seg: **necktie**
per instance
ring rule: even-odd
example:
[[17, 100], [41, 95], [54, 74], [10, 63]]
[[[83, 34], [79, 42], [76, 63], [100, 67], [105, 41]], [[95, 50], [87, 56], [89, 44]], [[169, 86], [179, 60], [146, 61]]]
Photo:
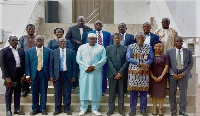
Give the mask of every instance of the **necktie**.
[[63, 71], [63, 66], [64, 54], [64, 50], [62, 48], [60, 59], [60, 71]]
[[98, 33], [98, 44], [101, 45], [102, 45], [102, 40], [101, 35], [99, 30]]
[[122, 33], [121, 38], [120, 44], [123, 45], [124, 45], [124, 33], [123, 35]]
[[38, 55], [38, 62], [37, 69], [39, 72], [42, 68], [42, 49], [40, 48], [37, 49]]
[[182, 68], [181, 63], [181, 58], [180, 49], [178, 50], [177, 61], [177, 69], [181, 69]]

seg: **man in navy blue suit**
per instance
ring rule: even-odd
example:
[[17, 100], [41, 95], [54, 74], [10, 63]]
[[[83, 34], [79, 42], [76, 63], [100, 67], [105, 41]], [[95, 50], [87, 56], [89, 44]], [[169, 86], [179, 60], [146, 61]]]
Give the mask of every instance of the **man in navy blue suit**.
[[[127, 33], [126, 34], [127, 27], [125, 23], [120, 23], [118, 27], [118, 30], [121, 35], [121, 39], [122, 38], [120, 42], [121, 45], [128, 46], [131, 44], [136, 43], [136, 40], [134, 39], [134, 35]], [[113, 36], [112, 34], [110, 41], [110, 45], [113, 45], [114, 44], [113, 40]]]
[[[43, 46], [44, 42], [44, 38], [42, 36], [38, 35], [39, 36], [36, 36], [34, 41], [36, 46], [31, 48], [26, 51], [25, 58], [25, 73], [27, 80], [27, 82], [31, 82], [32, 96], [32, 109], [33, 111], [29, 114], [31, 115], [35, 115], [40, 112], [42, 112], [42, 115], [48, 115], [46, 111], [47, 90], [48, 86], [49, 74], [50, 68], [51, 68], [49, 64], [50, 62], [50, 58], [51, 50]], [[39, 93], [40, 95], [40, 99], [39, 98]], [[39, 99], [40, 101], [40, 105], [39, 103]]]
[[[103, 46], [104, 46], [105, 50], [107, 46], [109, 46], [111, 35], [112, 34], [106, 31], [103, 31], [102, 29], [103, 25], [101, 21], [99, 20], [97, 20], [94, 24], [95, 30], [93, 31], [87, 32], [90, 33], [95, 33], [97, 36], [97, 43]], [[105, 94], [107, 87], [107, 81], [106, 72], [107, 68], [107, 64], [108, 63], [104, 64], [103, 69], [103, 73], [102, 88], [102, 96], [105, 96]], [[86, 43], [88, 43], [88, 41], [86, 38]]]
[[149, 44], [153, 47], [154, 42], [158, 41], [159, 40], [159, 36], [154, 34], [150, 32], [151, 26], [152, 25], [148, 22], [146, 22], [142, 25], [144, 26], [142, 27], [146, 38], [144, 42], [145, 44]]
[[71, 82], [75, 82], [76, 70], [76, 63], [75, 52], [72, 50], [66, 47], [67, 42], [65, 38], [60, 38], [59, 41], [59, 48], [53, 50], [51, 56], [51, 61], [50, 63], [52, 71], [50, 71], [50, 80], [54, 83], [55, 93], [55, 111], [53, 114], [53, 115], [57, 115], [61, 113], [62, 96], [63, 94], [63, 98], [64, 110], [65, 111], [67, 115], [72, 115], [71, 110], [70, 112], [71, 96]]
[[[131, 44], [136, 43], [136, 40], [134, 39], [134, 35], [127, 33], [126, 34], [127, 27], [125, 23], [120, 23], [118, 27], [118, 30], [121, 35], [121, 39], [120, 44], [127, 47]], [[123, 84], [124, 88], [123, 86], [124, 90], [124, 96], [128, 95], [127, 94], [127, 79], [128, 71], [127, 73], [128, 69], [128, 66], [127, 68], [127, 72], [126, 70], [124, 75], [127, 77], [125, 77], [123, 82], [124, 82]], [[113, 34], [110, 41], [110, 45], [113, 45], [114, 44], [113, 41], [114, 36]]]
[[19, 110], [20, 108], [20, 104], [21, 86], [22, 86], [21, 81], [23, 81], [24, 82], [26, 78], [25, 77], [24, 73], [25, 57], [25, 53], [23, 49], [19, 48], [17, 48], [18, 42], [18, 38], [15, 36], [10, 36], [8, 42], [11, 45], [1, 50], [1, 58], [2, 62], [1, 63], [2, 77], [5, 81], [6, 90], [5, 94], [6, 110], [6, 116], [12, 116], [11, 108], [12, 96], [13, 90], [14, 92], [14, 114], [22, 115], [26, 114]]

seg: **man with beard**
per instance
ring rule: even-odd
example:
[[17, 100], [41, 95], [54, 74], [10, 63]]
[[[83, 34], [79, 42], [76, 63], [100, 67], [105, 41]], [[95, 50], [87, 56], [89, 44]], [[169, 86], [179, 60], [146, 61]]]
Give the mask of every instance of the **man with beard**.
[[[19, 40], [19, 44], [18, 47], [23, 49], [25, 51], [30, 48], [34, 47], [35, 46], [34, 42], [35, 34], [34, 36], [35, 30], [35, 26], [32, 24], [28, 24], [26, 27], [27, 35], [22, 36]], [[29, 87], [31, 86], [29, 84], [26, 80], [22, 85], [22, 90], [23, 94], [22, 92], [22, 97], [26, 97], [29, 93], [30, 91]]]

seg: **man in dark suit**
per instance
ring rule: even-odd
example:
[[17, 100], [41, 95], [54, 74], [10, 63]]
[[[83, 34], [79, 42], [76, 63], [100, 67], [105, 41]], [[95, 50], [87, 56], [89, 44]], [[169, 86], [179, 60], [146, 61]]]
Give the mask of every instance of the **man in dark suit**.
[[85, 44], [86, 38], [87, 31], [88, 32], [93, 30], [89, 27], [85, 25], [84, 24], [85, 20], [84, 16], [79, 16], [77, 19], [78, 25], [73, 26], [69, 28], [67, 33], [65, 37], [68, 41], [69, 39], [72, 45], [72, 48], [76, 53], [80, 45]]
[[[100, 45], [104, 46], [105, 50], [107, 46], [109, 46], [111, 35], [112, 34], [106, 31], [103, 31], [102, 29], [103, 25], [101, 21], [99, 20], [97, 20], [94, 24], [95, 30], [93, 31], [87, 32], [90, 33], [95, 33], [97, 36], [97, 43]], [[104, 64], [103, 69], [103, 73], [102, 88], [102, 96], [105, 96], [105, 94], [107, 87], [107, 79], [106, 74], [107, 68], [107, 64], [108, 63]], [[86, 43], [88, 43], [88, 40], [86, 40]]]
[[148, 22], [146, 22], [142, 25], [144, 26], [142, 27], [146, 38], [144, 42], [145, 44], [149, 44], [153, 47], [154, 42], [158, 41], [159, 40], [159, 36], [156, 35], [150, 32], [151, 26], [152, 25]]
[[[134, 35], [127, 33], [126, 34], [127, 27], [125, 23], [120, 23], [118, 27], [118, 30], [121, 35], [121, 39], [122, 38], [120, 42], [120, 44], [128, 47], [130, 44], [136, 43], [136, 40], [134, 39]], [[125, 78], [123, 86], [124, 86], [124, 96], [127, 96], [127, 82], [128, 68], [125, 73], [126, 78]], [[111, 45], [115, 44], [113, 42], [113, 35], [111, 36], [110, 45]]]
[[65, 111], [67, 115], [72, 115], [71, 110], [70, 112], [71, 96], [71, 82], [73, 82], [75, 81], [76, 71], [76, 62], [75, 53], [73, 50], [66, 48], [66, 46], [67, 42], [65, 38], [60, 38], [59, 41], [59, 48], [56, 49], [52, 51], [50, 64], [53, 68], [51, 69], [53, 69], [50, 73], [51, 78], [49, 79], [54, 83], [55, 93], [55, 111], [53, 114], [53, 115], [57, 115], [61, 113], [62, 95], [63, 93], [63, 97], [64, 111]]
[[108, 67], [107, 72], [107, 74], [106, 74], [109, 81], [109, 103], [108, 101], [109, 106], [109, 110], [107, 113], [108, 116], [112, 115], [114, 112], [115, 106], [115, 102], [116, 92], [117, 90], [118, 98], [118, 113], [119, 111], [120, 115], [125, 116], [125, 114], [123, 111], [124, 104], [123, 87], [124, 80], [127, 76], [124, 75], [128, 65], [128, 63], [126, 60], [126, 47], [122, 45], [120, 45], [121, 35], [122, 34], [116, 33], [117, 34], [114, 34], [113, 42], [114, 40], [114, 45], [108, 46], [106, 50]]
[[171, 115], [173, 116], [177, 116], [177, 108], [176, 97], [177, 85], [179, 86], [180, 96], [180, 101], [179, 106], [180, 108], [179, 115], [188, 116], [190, 115], [186, 114], [187, 101], [187, 97], [188, 79], [190, 79], [192, 77], [191, 72], [190, 72], [193, 66], [193, 62], [192, 53], [189, 49], [185, 48], [182, 47], [183, 42], [183, 38], [179, 36], [178, 35], [175, 39], [175, 44], [176, 48], [169, 49], [166, 53], [168, 54], [170, 62], [169, 73], [169, 95], [170, 109], [172, 113]]
[[14, 114], [22, 115], [26, 114], [19, 110], [20, 108], [21, 85], [21, 82], [24, 82], [26, 78], [25, 77], [24, 73], [25, 59], [25, 53], [23, 49], [19, 48], [17, 49], [18, 42], [18, 38], [15, 36], [10, 36], [8, 42], [11, 45], [1, 50], [2, 55], [1, 58], [2, 62], [1, 63], [2, 77], [5, 81], [6, 90], [5, 94], [6, 108], [6, 116], [12, 116], [11, 108], [12, 96], [13, 90], [14, 92]]
[[[136, 40], [134, 39], [134, 35], [127, 33], [126, 34], [127, 27], [125, 23], [120, 23], [118, 27], [118, 30], [121, 35], [121, 39], [122, 38], [120, 42], [121, 45], [127, 46], [131, 44], [136, 43]], [[114, 44], [113, 39], [114, 34], [113, 36], [112, 34], [110, 41], [110, 45], [113, 45]]]
[[[69, 39], [72, 45], [72, 50], [76, 51], [74, 52], [77, 53], [77, 51], [80, 45], [81, 46], [83, 44], [85, 44], [86, 38], [87, 31], [88, 32], [93, 30], [89, 27], [85, 25], [84, 24], [85, 20], [84, 16], [78, 16], [77, 20], [78, 24], [69, 28], [67, 33], [65, 37], [68, 41]], [[78, 74], [76, 77], [77, 82], [76, 80], [75, 83], [72, 83], [72, 91], [75, 91], [75, 89], [78, 85]], [[78, 63], [77, 65], [77, 71], [78, 69]]]
[[[46, 111], [46, 106], [47, 92], [49, 76], [50, 67], [49, 62], [50, 64], [50, 56], [51, 50], [43, 46], [44, 42], [44, 38], [41, 36], [39, 35], [35, 37], [35, 44], [36, 46], [31, 48], [26, 51], [25, 58], [25, 72], [27, 80], [27, 82], [31, 82], [32, 98], [32, 109], [33, 111], [29, 114], [31, 115], [35, 115], [40, 112], [42, 112], [43, 115], [48, 115]], [[40, 105], [39, 102], [39, 92], [40, 94]]]

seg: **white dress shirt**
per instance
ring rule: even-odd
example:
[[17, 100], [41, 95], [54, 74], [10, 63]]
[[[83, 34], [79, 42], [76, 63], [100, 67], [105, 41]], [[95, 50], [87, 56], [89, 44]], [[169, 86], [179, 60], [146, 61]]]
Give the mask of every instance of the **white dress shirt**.
[[[181, 47], [180, 51], [181, 57], [181, 65], [183, 68], [183, 49]], [[179, 49], [176, 48], [176, 58], [177, 60], [178, 51]]]
[[81, 37], [82, 40], [83, 31], [83, 28], [79, 28]]
[[146, 44], [150, 44], [150, 37], [151, 39], [150, 33], [147, 35], [145, 35], [145, 39], [144, 43]]
[[16, 67], [21, 67], [20, 63], [20, 59], [19, 54], [17, 48], [15, 50], [11, 45], [10, 48], [11, 49], [15, 59], [16, 63]]
[[60, 58], [62, 54], [62, 50], [64, 50], [64, 55], [62, 64], [63, 66], [63, 71], [66, 71], [67, 70], [66, 63], [66, 48], [62, 49], [61, 47], [60, 50]]
[[[103, 35], [102, 30], [100, 30], [100, 34], [102, 41], [102, 46], [103, 44]], [[96, 30], [97, 40], [97, 44], [98, 42], [98, 35], [99, 31]]]
[[38, 49], [42, 49], [41, 53], [42, 57], [42, 68], [43, 66], [43, 46], [40, 48], [36, 47], [37, 57], [38, 55]]
[[124, 36], [120, 39], [123, 39], [125, 43], [125, 39], [126, 33], [122, 34], [120, 33], [122, 37], [122, 35]]

